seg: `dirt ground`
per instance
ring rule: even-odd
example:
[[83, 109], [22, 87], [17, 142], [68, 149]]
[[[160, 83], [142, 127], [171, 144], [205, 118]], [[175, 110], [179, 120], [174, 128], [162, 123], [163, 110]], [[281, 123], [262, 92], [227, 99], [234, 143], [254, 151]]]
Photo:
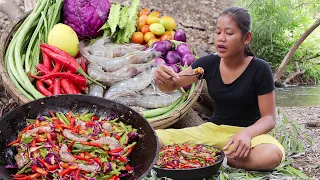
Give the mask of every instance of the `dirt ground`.
[[[201, 0], [197, 1], [183, 0], [176, 1], [166, 0], [141, 0], [140, 7], [146, 7], [152, 10], [160, 11], [164, 15], [172, 16], [178, 23], [178, 27], [186, 31], [188, 40], [201, 57], [206, 54], [215, 52], [214, 45], [214, 33], [215, 21], [222, 10], [228, 7], [232, 6], [232, 0], [226, 0], [222, 1], [216, 0]], [[320, 128], [307, 128], [306, 130], [313, 140], [313, 145], [307, 148], [307, 152], [295, 159], [295, 167], [305, 172], [314, 179], [320, 178], [320, 159], [319, 161], [320, 153]], [[283, 107], [279, 109], [286, 114], [290, 119], [294, 119], [301, 124], [305, 125], [306, 122], [311, 121], [320, 121], [320, 106], [315, 107], [291, 107], [289, 108]], [[1, 82], [0, 84], [0, 117], [11, 109], [17, 105], [5, 91]], [[10, 23], [9, 19], [4, 15], [0, 13], [0, 36], [3, 34], [4, 30]], [[131, 1], [127, 0], [114, 0], [111, 2], [116, 2], [127, 3]], [[22, 0], [15, 0], [22, 8], [23, 4]]]

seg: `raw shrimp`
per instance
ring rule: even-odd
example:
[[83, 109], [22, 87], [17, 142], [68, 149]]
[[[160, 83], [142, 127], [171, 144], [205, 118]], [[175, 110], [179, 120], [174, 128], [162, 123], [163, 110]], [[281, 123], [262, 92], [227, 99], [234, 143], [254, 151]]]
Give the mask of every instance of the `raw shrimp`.
[[167, 106], [171, 104], [176, 101], [176, 100], [182, 96], [182, 94], [180, 90], [176, 90], [170, 93], [164, 93], [160, 95], [154, 94], [147, 95], [143, 95], [139, 98], [138, 102], [138, 106], [145, 108], [157, 108]]
[[106, 136], [108, 137], [103, 137], [97, 140], [91, 141], [94, 143], [103, 144], [107, 144], [111, 150], [117, 149], [120, 145], [119, 141], [113, 137]]
[[[130, 78], [138, 74], [137, 69], [133, 67], [125, 68], [129, 66], [126, 66], [114, 72], [110, 73], [104, 71], [101, 66], [98, 65], [93, 63], [89, 63], [87, 71], [88, 71], [88, 75], [92, 78], [103, 83], [103, 84], [107, 86], [111, 86], [116, 83]], [[118, 74], [111, 74], [121, 70], [123, 71], [120, 72], [123, 72], [121, 75], [119, 71]], [[126, 71], [122, 70], [123, 69], [127, 70]]]
[[132, 94], [127, 93], [126, 95], [123, 93], [115, 98], [112, 99], [115, 101], [121, 103], [127, 106], [136, 106], [144, 108], [157, 108], [167, 106], [171, 104], [176, 101], [176, 100], [182, 96], [182, 94], [180, 90], [176, 90], [174, 91], [169, 93], [153, 94], [145, 94], [143, 95], [131, 93]]
[[109, 99], [111, 99], [118, 94], [123, 92], [125, 91], [129, 91], [138, 92], [145, 88], [153, 81], [153, 77], [155, 69], [156, 68], [152, 68], [148, 70], [141, 73], [134, 77], [117, 83], [110, 87], [106, 93], [105, 92], [104, 98]]
[[15, 158], [16, 162], [19, 169], [21, 169], [26, 163], [26, 159], [22, 156], [18, 154], [15, 156]]
[[84, 171], [91, 172], [100, 171], [101, 169], [101, 167], [100, 166], [96, 164], [92, 165], [77, 164], [75, 165], [80, 169]]
[[91, 87], [90, 85], [89, 91], [89, 95], [99, 97], [103, 97], [103, 91], [104, 91], [102, 87], [98, 85], [92, 85]]
[[84, 46], [80, 44], [79, 48], [82, 55], [89, 61], [93, 63], [99, 64], [104, 70], [109, 72], [113, 72], [129, 64], [139, 64], [146, 63], [151, 61], [155, 58], [161, 56], [161, 53], [157, 51], [153, 51], [149, 49], [145, 51], [137, 51], [133, 52], [121, 57], [109, 58], [92, 55], [82, 47]]
[[60, 149], [59, 154], [62, 160], [66, 162], [72, 163], [76, 161], [76, 159], [68, 152], [68, 148], [64, 143]]
[[106, 122], [102, 124], [103, 129], [107, 130], [109, 132], [113, 131], [112, 130], [112, 125], [110, 123]]
[[80, 142], [84, 142], [88, 141], [91, 137], [78, 137], [72, 134], [71, 131], [71, 130], [64, 129], [63, 131], [63, 135], [67, 138], [71, 140], [74, 140]]
[[145, 46], [138, 44], [133, 43], [127, 44], [121, 44], [111, 43], [111, 42], [110, 38], [101, 38], [94, 43], [92, 44], [88, 47], [85, 48], [88, 49], [92, 55], [94, 55], [106, 57], [111, 57], [109, 58], [116, 57], [120, 57], [125, 55], [131, 52], [139, 50], [143, 50], [145, 47]]
[[153, 83], [151, 83], [148, 87], [140, 91], [140, 93], [144, 95], [158, 94], [162, 94], [165, 92], [163, 92]]

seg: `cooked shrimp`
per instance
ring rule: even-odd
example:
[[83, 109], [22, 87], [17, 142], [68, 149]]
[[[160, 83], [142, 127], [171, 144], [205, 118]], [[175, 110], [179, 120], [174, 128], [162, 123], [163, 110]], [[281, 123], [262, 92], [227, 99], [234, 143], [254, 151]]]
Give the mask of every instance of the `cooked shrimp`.
[[71, 140], [74, 140], [80, 142], [84, 142], [88, 141], [91, 137], [78, 137], [72, 134], [71, 131], [71, 130], [64, 129], [63, 131], [63, 135], [67, 138]]
[[[83, 121], [79, 120], [78, 119], [75, 123], [76, 126], [80, 125], [80, 129], [86, 129], [86, 123]], [[99, 87], [100, 87], [100, 86], [99, 85]]]
[[91, 141], [94, 143], [103, 144], [107, 144], [111, 150], [116, 149], [120, 146], [120, 144], [118, 140], [112, 137], [110, 137], [106, 136], [108, 137], [103, 137], [97, 140]]
[[107, 130], [109, 132], [113, 131], [112, 130], [112, 125], [110, 123], [106, 122], [102, 124], [103, 129]]
[[95, 171], [99, 172], [101, 169], [101, 167], [100, 166], [95, 164], [96, 165], [88, 165], [80, 164], [76, 164], [76, 166], [80, 169], [84, 171], [91, 172], [95, 172]]
[[68, 148], [64, 143], [60, 149], [59, 154], [62, 160], [66, 162], [72, 163], [76, 161], [76, 159], [68, 152]]
[[51, 131], [51, 127], [49, 126], [41, 126], [43, 127], [38, 127], [33, 129], [26, 132], [26, 135], [36, 135], [38, 132], [40, 130], [44, 132], [50, 132]]

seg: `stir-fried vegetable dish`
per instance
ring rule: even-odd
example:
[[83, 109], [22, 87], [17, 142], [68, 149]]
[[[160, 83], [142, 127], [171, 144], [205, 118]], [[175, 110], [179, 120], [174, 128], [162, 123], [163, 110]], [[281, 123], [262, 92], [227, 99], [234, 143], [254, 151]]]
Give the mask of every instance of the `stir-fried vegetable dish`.
[[71, 112], [66, 113], [58, 112], [54, 113], [50, 111], [51, 117], [45, 116], [40, 116], [35, 119], [27, 119], [27, 125], [19, 134], [17, 138], [6, 146], [15, 146], [18, 153], [15, 155], [16, 164], [12, 165], [7, 165], [7, 168], [18, 168], [18, 172], [12, 177], [17, 180], [40, 179], [92, 179], [90, 178], [115, 180], [128, 175], [134, 171], [132, 167], [128, 164], [129, 160], [128, 157], [135, 145], [138, 137], [137, 130], [130, 125], [126, 125], [114, 117], [105, 117], [96, 115], [92, 113], [84, 112], [81, 114], [75, 114]]
[[156, 166], [160, 168], [171, 169], [188, 169], [205, 167], [211, 165], [215, 164], [217, 160], [221, 153], [221, 151], [211, 146], [202, 145], [198, 144], [189, 144], [185, 143], [183, 144], [179, 144], [167, 145], [163, 147], [160, 151], [158, 159], [156, 163]]

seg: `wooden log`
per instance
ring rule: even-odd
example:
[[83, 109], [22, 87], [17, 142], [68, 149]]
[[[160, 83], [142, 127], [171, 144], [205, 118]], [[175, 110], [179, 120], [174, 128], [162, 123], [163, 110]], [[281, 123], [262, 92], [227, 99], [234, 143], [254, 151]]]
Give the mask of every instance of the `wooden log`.
[[207, 120], [213, 115], [213, 110], [210, 109], [202, 104], [201, 104], [197, 102], [195, 102], [192, 107], [194, 111], [195, 110], [197, 112], [202, 119]]
[[170, 128], [181, 129], [181, 128], [192, 127], [200, 125], [204, 123], [206, 123], [205, 122], [192, 108], [190, 108], [185, 116], [176, 123], [171, 126]]

